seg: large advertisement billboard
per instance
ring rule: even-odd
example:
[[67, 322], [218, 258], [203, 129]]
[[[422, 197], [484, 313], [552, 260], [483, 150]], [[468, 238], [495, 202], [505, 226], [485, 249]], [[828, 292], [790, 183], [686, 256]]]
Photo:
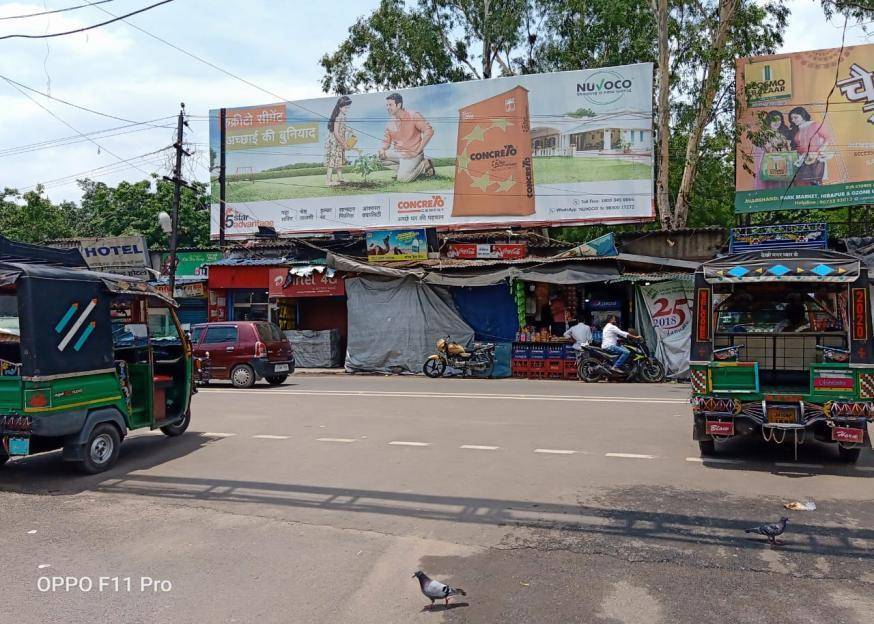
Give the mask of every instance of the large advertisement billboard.
[[[647, 63], [611, 68], [510, 77], [431, 86], [397, 91], [325, 98], [226, 110], [225, 135], [226, 183], [226, 236], [242, 238], [257, 232], [259, 226], [273, 227], [280, 235], [307, 232], [422, 227], [457, 229], [513, 224], [523, 225], [645, 221], [654, 218], [652, 183], [652, 65]], [[210, 115], [210, 144], [215, 176], [221, 149], [219, 110]], [[212, 181], [213, 237], [218, 237], [219, 187], [216, 176]]]
[[774, 210], [826, 208], [874, 203], [874, 44], [851, 47], [739, 59], [737, 74], [739, 140], [737, 149], [735, 210], [740, 213]]

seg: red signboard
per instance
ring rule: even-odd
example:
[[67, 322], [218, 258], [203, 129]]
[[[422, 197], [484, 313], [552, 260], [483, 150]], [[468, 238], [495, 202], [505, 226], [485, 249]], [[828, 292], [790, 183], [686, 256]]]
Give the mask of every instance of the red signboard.
[[849, 443], [864, 443], [864, 430], [859, 428], [837, 427], [832, 428], [832, 440], [835, 441]]
[[329, 278], [325, 272], [320, 272], [313, 271], [309, 276], [299, 276], [290, 273], [288, 269], [270, 269], [269, 297], [301, 298], [306, 297], [341, 296], [345, 294], [345, 284], [344, 279], [335, 275]]
[[446, 254], [448, 258], [461, 259], [491, 259], [512, 260], [525, 258], [527, 255], [527, 244], [500, 244], [453, 243], [448, 245]]
[[843, 390], [852, 391], [854, 388], [854, 377], [852, 371], [816, 371], [814, 379], [814, 390]]
[[706, 288], [701, 288], [697, 290], [696, 302], [697, 324], [697, 341], [702, 342], [710, 341], [710, 316], [711, 312], [710, 299], [710, 289]]
[[730, 436], [734, 435], [734, 423], [731, 421], [706, 421], [706, 433], [710, 435], [725, 436]]
[[852, 288], [852, 338], [856, 341], [866, 341], [868, 338], [868, 302], [867, 289], [861, 288]]

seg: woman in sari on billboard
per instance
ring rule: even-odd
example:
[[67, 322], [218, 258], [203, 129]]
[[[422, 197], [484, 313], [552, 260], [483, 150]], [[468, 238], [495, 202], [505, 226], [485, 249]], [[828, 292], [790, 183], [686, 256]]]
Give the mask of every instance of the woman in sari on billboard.
[[828, 179], [827, 162], [835, 155], [828, 148], [834, 141], [831, 131], [827, 128], [825, 122], [814, 122], [808, 111], [803, 107], [796, 107], [789, 112], [790, 127], [794, 130], [793, 141], [793, 146], [798, 155], [796, 162], [797, 171], [793, 181], [793, 186], [817, 186], [822, 184], [824, 179]]
[[[342, 170], [345, 164], [345, 154], [350, 138], [347, 134], [347, 114], [351, 104], [351, 98], [342, 95], [337, 101], [332, 112], [327, 125], [328, 135], [325, 146], [326, 186], [338, 186], [343, 183]], [[338, 178], [333, 180], [335, 170]]]

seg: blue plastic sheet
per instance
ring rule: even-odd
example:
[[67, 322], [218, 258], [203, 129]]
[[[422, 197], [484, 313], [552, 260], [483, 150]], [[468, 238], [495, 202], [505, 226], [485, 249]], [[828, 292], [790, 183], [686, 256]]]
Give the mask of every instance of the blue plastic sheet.
[[502, 341], [513, 342], [518, 328], [518, 319], [515, 301], [506, 282], [497, 285], [472, 287], [454, 287], [450, 289], [457, 309], [461, 317], [475, 331], [475, 339], [479, 341], [496, 342]]

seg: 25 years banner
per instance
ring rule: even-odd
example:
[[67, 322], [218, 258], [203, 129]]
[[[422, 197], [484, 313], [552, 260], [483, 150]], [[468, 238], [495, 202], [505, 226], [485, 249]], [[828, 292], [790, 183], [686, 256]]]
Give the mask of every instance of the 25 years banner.
[[[210, 142], [215, 177], [222, 149], [226, 160], [226, 194], [225, 233], [230, 238], [245, 238], [267, 225], [281, 234], [343, 230], [372, 230], [426, 227], [469, 228], [488, 226], [644, 221], [653, 219], [652, 65], [646, 63], [619, 67], [520, 76], [429, 86], [420, 88], [227, 109], [224, 145], [220, 142], [219, 111], [211, 111]], [[213, 237], [219, 234], [218, 177], [212, 180]]]
[[690, 304], [692, 300], [692, 283], [677, 280], [640, 285], [640, 291], [646, 304], [658, 341], [656, 356], [665, 365], [669, 376], [674, 376], [685, 372], [689, 367], [689, 357], [691, 334], [692, 310]]

